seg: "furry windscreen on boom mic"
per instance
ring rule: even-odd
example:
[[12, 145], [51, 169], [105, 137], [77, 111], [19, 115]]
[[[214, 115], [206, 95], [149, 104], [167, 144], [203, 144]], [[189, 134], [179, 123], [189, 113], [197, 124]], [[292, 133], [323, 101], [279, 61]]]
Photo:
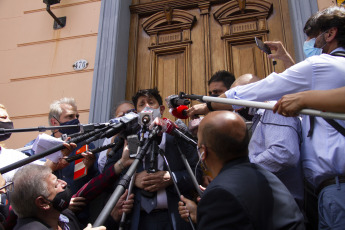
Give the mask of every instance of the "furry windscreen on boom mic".
[[188, 107], [185, 105], [181, 105], [176, 108], [172, 109], [171, 110], [171, 114], [175, 117], [181, 119], [186, 119], [188, 118], [187, 113]]
[[169, 108], [176, 108], [181, 105], [189, 105], [190, 103], [191, 102], [187, 99], [183, 99], [181, 98], [177, 95], [171, 95], [166, 98], [165, 99], [166, 102]]

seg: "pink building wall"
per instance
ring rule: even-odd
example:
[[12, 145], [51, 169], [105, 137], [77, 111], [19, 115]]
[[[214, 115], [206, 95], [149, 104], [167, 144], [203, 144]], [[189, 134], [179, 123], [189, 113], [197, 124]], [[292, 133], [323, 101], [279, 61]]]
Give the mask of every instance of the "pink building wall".
[[[77, 103], [81, 122], [88, 123], [89, 110], [91, 97], [92, 82], [96, 50], [100, 7], [101, 0], [62, 0], [60, 4], [51, 6], [52, 12], [58, 17], [67, 16], [67, 22], [64, 28], [57, 30], [53, 29], [53, 19], [46, 10], [46, 6], [42, 0], [37, 1], [19, 0], [0, 0], [0, 7], [0, 102], [6, 106], [15, 128], [25, 128], [41, 126], [48, 126], [48, 115], [50, 102], [63, 97], [74, 97]], [[7, 148], [19, 148], [37, 136], [39, 132], [28, 132], [26, 133], [14, 133], [6, 143]], [[73, 69], [73, 63], [84, 58], [89, 64], [86, 69], [78, 71]]]

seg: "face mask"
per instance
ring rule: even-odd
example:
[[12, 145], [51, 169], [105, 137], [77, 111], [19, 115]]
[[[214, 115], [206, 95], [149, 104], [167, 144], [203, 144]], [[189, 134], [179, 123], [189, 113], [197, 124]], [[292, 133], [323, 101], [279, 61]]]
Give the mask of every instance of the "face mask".
[[70, 186], [67, 186], [64, 191], [57, 193], [53, 200], [49, 200], [52, 204], [53, 207], [60, 212], [68, 208], [69, 204], [73, 194], [69, 187]]
[[305, 41], [303, 46], [303, 50], [307, 58], [315, 55], [319, 55], [322, 53], [323, 47], [328, 43], [326, 43], [320, 48], [314, 47], [315, 45], [316, 40], [319, 36], [323, 35], [326, 31], [315, 38], [310, 39], [309, 41]]
[[210, 97], [218, 97], [220, 95], [215, 94], [211, 94]]
[[[0, 128], [7, 129], [12, 129], [14, 128], [13, 123], [12, 121], [8, 122], [0, 122]], [[8, 134], [0, 134], [0, 141], [4, 141], [8, 139], [9, 137], [10, 139], [11, 133], [6, 133]]]
[[[76, 133], [80, 131], [80, 127], [79, 126], [77, 127], [63, 129], [59, 129], [59, 132], [65, 134], [69, 135], [72, 134]], [[80, 124], [80, 121], [77, 119], [73, 119], [73, 120], [62, 123], [61, 123], [58, 121], [60, 124], [60, 126], [72, 125], [76, 125]]]
[[146, 107], [142, 110], [145, 111], [152, 111], [153, 120], [157, 117], [161, 118], [160, 107], [156, 109], [152, 109], [151, 107]]

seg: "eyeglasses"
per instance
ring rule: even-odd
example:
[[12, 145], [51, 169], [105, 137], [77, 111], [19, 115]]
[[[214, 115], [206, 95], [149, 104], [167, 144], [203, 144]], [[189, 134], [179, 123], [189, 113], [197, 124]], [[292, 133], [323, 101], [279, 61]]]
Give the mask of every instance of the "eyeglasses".
[[10, 192], [14, 191], [13, 190], [14, 185], [13, 182], [9, 182], [4, 185], [5, 186], [0, 187], [0, 190], [5, 189], [6, 189], [6, 191]]

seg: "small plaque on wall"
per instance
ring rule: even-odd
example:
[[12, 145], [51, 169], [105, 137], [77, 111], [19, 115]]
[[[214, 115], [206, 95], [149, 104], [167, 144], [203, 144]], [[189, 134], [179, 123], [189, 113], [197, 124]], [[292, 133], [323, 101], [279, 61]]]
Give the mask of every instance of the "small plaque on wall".
[[77, 61], [73, 64], [73, 66], [74, 70], [79, 71], [77, 70], [82, 70], [87, 68], [89, 63], [88, 62], [87, 60], [81, 59]]

